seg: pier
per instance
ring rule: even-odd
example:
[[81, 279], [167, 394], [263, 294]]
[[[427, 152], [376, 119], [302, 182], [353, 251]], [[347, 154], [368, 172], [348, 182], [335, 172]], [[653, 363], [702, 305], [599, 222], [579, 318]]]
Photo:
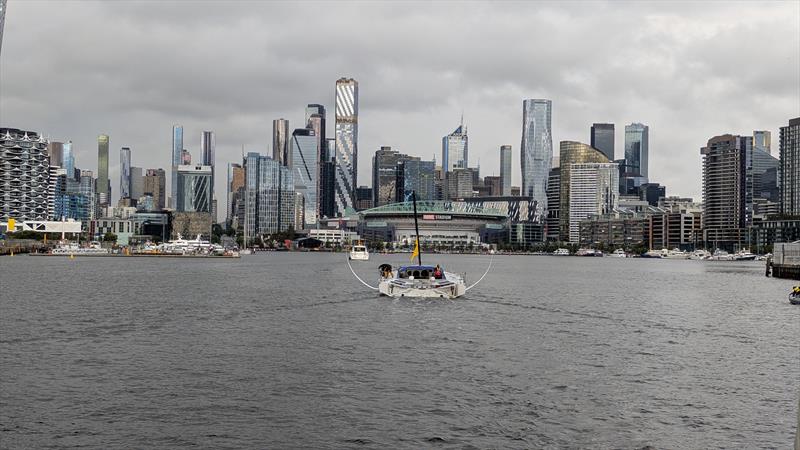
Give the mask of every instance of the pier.
[[767, 259], [766, 264], [766, 276], [771, 276], [777, 278], [795, 279], [800, 281], [800, 241], [796, 241], [791, 243], [775, 243], [773, 257]]

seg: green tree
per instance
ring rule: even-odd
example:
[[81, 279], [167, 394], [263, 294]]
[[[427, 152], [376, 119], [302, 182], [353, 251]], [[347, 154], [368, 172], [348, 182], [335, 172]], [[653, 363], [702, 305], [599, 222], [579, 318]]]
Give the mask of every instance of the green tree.
[[111, 232], [106, 232], [104, 236], [103, 237], [103, 241], [108, 242], [116, 242], [117, 240], [117, 235]]

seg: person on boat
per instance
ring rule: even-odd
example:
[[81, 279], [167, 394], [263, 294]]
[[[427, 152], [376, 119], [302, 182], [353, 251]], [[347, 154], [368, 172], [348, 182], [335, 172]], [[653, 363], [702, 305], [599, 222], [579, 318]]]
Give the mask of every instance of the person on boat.
[[792, 296], [793, 294], [795, 296], [800, 295], [800, 286], [794, 286], [792, 289]]
[[442, 272], [440, 266], [437, 264], [434, 270], [434, 272], [433, 274], [435, 279], [441, 279], [442, 277]]

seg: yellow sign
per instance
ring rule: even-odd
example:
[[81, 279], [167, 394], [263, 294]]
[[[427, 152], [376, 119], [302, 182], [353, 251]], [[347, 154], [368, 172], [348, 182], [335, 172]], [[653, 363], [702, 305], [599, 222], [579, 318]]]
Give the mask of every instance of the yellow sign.
[[16, 223], [15, 224], [15, 219], [9, 217], [7, 227], [7, 232], [14, 232]]

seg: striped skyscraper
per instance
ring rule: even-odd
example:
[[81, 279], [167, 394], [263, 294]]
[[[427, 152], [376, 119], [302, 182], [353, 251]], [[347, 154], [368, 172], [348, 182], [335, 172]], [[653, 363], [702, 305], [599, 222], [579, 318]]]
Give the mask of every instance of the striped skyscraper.
[[336, 177], [335, 184], [336, 196], [335, 200], [338, 213], [344, 215], [345, 209], [354, 207], [354, 195], [357, 184], [358, 134], [358, 82], [351, 78], [340, 78], [336, 83], [335, 120], [335, 139]]

